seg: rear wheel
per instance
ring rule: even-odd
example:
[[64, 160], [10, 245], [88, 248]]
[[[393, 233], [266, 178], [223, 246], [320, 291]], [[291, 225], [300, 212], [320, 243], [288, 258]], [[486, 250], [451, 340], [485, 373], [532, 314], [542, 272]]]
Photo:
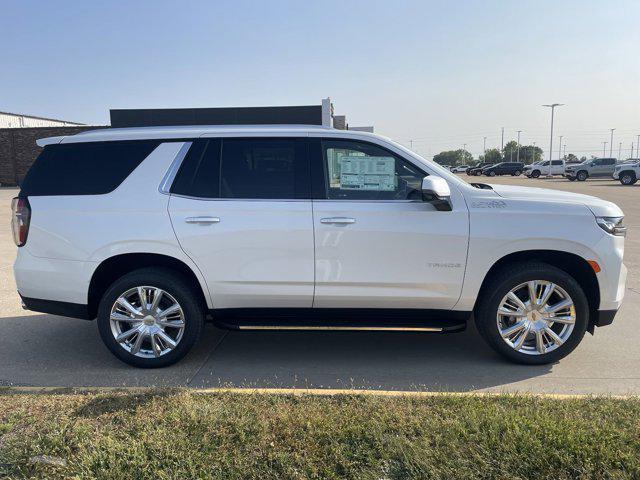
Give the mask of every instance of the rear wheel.
[[514, 173], [515, 176], [520, 176], [522, 172], [520, 170], [516, 170]]
[[491, 177], [492, 177], [496, 176], [496, 172], [494, 171], [489, 171], [487, 175]]
[[539, 178], [541, 173], [539, 170], [535, 170], [531, 173], [531, 177], [535, 178]]
[[124, 362], [137, 367], [148, 368], [163, 367], [173, 364], [185, 356], [200, 336], [204, 322], [204, 310], [191, 286], [181, 275], [169, 269], [155, 268], [145, 268], [127, 274], [115, 281], [103, 296], [98, 309], [98, 326], [101, 337], [105, 344], [114, 355]]
[[576, 280], [564, 271], [550, 265], [542, 263], [527, 262], [513, 265], [500, 271], [483, 290], [484, 297], [479, 299], [476, 322], [480, 334], [494, 350], [512, 361], [525, 364], [544, 364], [558, 361], [575, 349], [582, 339], [587, 328], [589, 311], [586, 296]]
[[632, 185], [636, 183], [637, 182], [637, 178], [634, 172], [625, 171], [625, 172], [620, 173], [619, 178], [620, 183], [623, 185]]
[[585, 171], [583, 170], [578, 172], [576, 177], [578, 181], [585, 181], [588, 177], [588, 173]]

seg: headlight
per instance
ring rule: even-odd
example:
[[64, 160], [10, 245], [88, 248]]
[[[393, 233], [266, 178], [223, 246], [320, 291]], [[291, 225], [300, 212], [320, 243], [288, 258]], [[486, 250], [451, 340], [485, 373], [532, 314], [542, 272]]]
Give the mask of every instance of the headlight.
[[621, 236], [626, 236], [627, 227], [622, 224], [624, 217], [596, 217], [596, 221], [599, 226], [608, 233], [612, 235]]

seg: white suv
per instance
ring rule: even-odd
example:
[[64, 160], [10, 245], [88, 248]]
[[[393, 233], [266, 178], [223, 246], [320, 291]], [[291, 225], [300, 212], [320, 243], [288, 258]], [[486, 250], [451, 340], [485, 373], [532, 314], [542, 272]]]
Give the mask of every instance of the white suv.
[[483, 338], [499, 353], [522, 364], [553, 363], [577, 347], [585, 332], [612, 322], [625, 293], [623, 213], [616, 205], [590, 196], [534, 188], [466, 183], [453, 173], [381, 136], [309, 126], [196, 127], [106, 129], [39, 141], [45, 148], [27, 175], [13, 204], [13, 234], [19, 249], [14, 269], [18, 290], [27, 309], [97, 321], [104, 343], [121, 360], [139, 367], [166, 366], [182, 358], [196, 342], [207, 319], [227, 328], [247, 329], [384, 330], [448, 332], [462, 330], [472, 315]]
[[543, 161], [530, 165], [526, 165], [523, 170], [523, 172], [527, 177], [532, 178], [537, 178], [543, 175], [563, 175], [565, 170], [564, 160], [554, 160], [552, 161]]

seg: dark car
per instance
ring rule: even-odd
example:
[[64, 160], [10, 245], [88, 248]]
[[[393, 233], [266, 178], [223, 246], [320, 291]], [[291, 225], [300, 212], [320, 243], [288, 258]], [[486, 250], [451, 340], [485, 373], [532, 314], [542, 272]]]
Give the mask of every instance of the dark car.
[[481, 175], [482, 169], [489, 166], [493, 165], [493, 163], [489, 162], [480, 162], [475, 165], [470, 167], [466, 169], [466, 174], [472, 176], [476, 176]]
[[487, 176], [506, 175], [519, 176], [522, 172], [524, 167], [524, 163], [520, 162], [503, 162], [498, 164], [486, 167], [482, 170], [482, 174]]

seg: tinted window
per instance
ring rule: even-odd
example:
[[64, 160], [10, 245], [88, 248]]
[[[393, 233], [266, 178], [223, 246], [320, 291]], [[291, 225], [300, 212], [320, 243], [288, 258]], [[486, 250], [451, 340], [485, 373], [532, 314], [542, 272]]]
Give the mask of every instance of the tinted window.
[[221, 144], [220, 140], [198, 140], [194, 141], [184, 160], [171, 188], [171, 193], [204, 198], [218, 198], [220, 189], [220, 158]]
[[559, 160], [557, 161], [552, 161], [552, 165], [562, 165], [563, 163], [563, 161]]
[[611, 158], [606, 158], [608, 159], [603, 159], [603, 164], [606, 165], [611, 165], [615, 164], [615, 159]]
[[371, 200], [418, 200], [422, 198], [421, 188], [422, 180], [426, 174], [415, 166], [394, 154], [380, 147], [368, 143], [344, 140], [322, 140], [322, 146], [327, 198], [332, 199]]
[[222, 148], [221, 187], [221, 198], [256, 199], [287, 199], [310, 198], [309, 187], [310, 175], [306, 155], [306, 144], [304, 139], [253, 138], [255, 139], [224, 139]]
[[20, 196], [55, 195], [92, 195], [109, 193], [119, 186], [122, 182], [158, 145], [160, 141], [128, 141], [126, 142], [96, 142], [50, 145], [46, 147], [36, 160], [23, 181]]

